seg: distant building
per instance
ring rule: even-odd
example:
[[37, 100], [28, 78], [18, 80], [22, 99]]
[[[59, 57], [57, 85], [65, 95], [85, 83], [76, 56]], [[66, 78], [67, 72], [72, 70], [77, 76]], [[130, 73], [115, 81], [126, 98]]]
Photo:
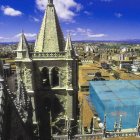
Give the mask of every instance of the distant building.
[[121, 54], [117, 54], [113, 56], [112, 55], [112, 60], [115, 65], [119, 66], [120, 69], [124, 68], [127, 69], [131, 69], [131, 64], [133, 64], [133, 61], [137, 59], [137, 54], [132, 52], [122, 52]]
[[135, 59], [137, 60], [134, 60], [132, 65], [131, 66], [133, 72], [139, 72], [140, 70], [140, 59]]

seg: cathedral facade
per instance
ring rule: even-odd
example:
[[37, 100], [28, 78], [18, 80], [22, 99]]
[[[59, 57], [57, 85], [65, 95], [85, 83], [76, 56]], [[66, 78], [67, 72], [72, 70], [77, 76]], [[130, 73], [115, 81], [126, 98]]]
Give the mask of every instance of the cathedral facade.
[[51, 136], [56, 135], [60, 135], [67, 134], [69, 130], [73, 131], [73, 129], [77, 127], [77, 107], [78, 85], [78, 70], [77, 61], [74, 49], [72, 45], [71, 38], [69, 34], [65, 42], [53, 2], [53, 0], [49, 0], [47, 6], [42, 23], [41, 28], [36, 40], [34, 49], [33, 51], [29, 49], [28, 43], [23, 32], [20, 41], [18, 47], [16, 51], [17, 55], [15, 62], [16, 62], [16, 66], [17, 80], [22, 82], [32, 103], [33, 110], [32, 115], [33, 124], [38, 127], [39, 135], [40, 139], [44, 140], [46, 139], [50, 139]]

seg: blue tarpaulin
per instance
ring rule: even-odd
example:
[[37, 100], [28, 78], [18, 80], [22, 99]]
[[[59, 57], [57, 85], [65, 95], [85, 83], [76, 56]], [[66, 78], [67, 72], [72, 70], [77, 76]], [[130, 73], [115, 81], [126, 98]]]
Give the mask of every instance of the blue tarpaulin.
[[140, 110], [140, 80], [113, 80], [111, 81], [91, 81], [90, 84], [90, 99], [100, 118], [103, 123], [104, 119], [104, 115], [106, 114], [107, 128], [107, 130], [113, 130], [114, 128], [114, 124], [116, 121], [119, 125], [120, 115], [122, 116], [122, 128], [125, 129], [132, 128], [136, 128], [137, 123]]

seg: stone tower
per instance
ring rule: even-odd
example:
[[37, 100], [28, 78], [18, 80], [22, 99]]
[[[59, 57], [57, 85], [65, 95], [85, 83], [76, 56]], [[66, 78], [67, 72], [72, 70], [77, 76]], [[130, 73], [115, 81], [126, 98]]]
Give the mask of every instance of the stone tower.
[[[39, 131], [40, 139], [44, 140], [49, 139], [51, 135], [56, 134], [67, 134], [68, 130], [76, 125], [77, 115], [77, 103], [78, 83], [77, 79], [78, 73], [77, 61], [74, 50], [72, 44], [70, 35], [69, 34], [65, 43], [63, 35], [56, 12], [55, 7], [53, 3], [53, 0], [49, 0], [42, 23], [41, 28], [36, 40], [34, 50], [32, 53], [30, 50], [28, 44], [25, 37], [23, 33], [22, 33], [19, 45], [18, 44], [17, 53], [16, 63], [17, 71], [17, 78], [22, 80], [27, 92], [31, 99], [33, 108], [33, 120], [35, 125], [36, 123], [39, 127]], [[67, 127], [70, 123], [69, 128]]]

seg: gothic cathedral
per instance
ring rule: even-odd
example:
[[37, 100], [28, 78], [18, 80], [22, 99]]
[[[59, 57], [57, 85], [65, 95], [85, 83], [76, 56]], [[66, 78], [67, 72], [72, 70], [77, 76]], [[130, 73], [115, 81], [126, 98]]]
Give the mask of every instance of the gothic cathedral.
[[[22, 33], [20, 41], [18, 47], [16, 51], [17, 55], [15, 62], [16, 62], [17, 80], [22, 81], [29, 96], [32, 102], [33, 110], [32, 114], [33, 124], [38, 126], [39, 134], [41, 140], [49, 139], [49, 136], [60, 134], [67, 134], [69, 127], [76, 127], [77, 117], [77, 107], [78, 85], [78, 70], [77, 61], [74, 49], [72, 45], [71, 38], [69, 34], [65, 43], [63, 35], [56, 12], [55, 7], [52, 0], [48, 0], [47, 9], [46, 9], [41, 28], [36, 40], [34, 49], [33, 51], [30, 49], [24, 33]], [[71, 125], [68, 127], [68, 123]]]

